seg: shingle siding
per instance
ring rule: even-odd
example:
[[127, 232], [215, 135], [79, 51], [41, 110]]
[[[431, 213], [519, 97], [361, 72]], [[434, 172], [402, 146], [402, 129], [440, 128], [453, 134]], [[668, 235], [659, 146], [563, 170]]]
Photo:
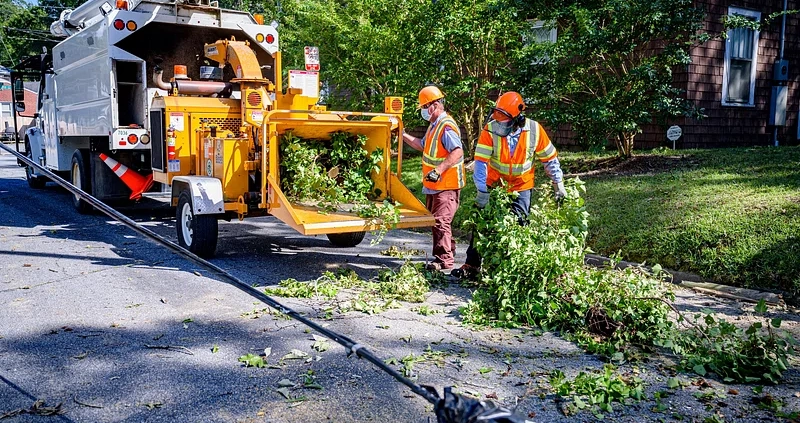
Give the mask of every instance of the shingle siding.
[[[767, 25], [759, 34], [754, 106], [723, 106], [721, 102], [725, 51], [725, 40], [713, 40], [691, 50], [692, 62], [685, 73], [676, 75], [675, 82], [686, 90], [687, 98], [705, 110], [706, 118], [701, 120], [678, 118], [669, 123], [681, 125], [684, 133], [676, 145], [680, 148], [707, 148], [732, 146], [771, 145], [773, 141], [773, 127], [768, 125], [774, 61], [778, 59], [780, 46], [780, 18]], [[787, 19], [784, 58], [789, 61], [789, 71], [786, 125], [778, 128], [778, 140], [782, 145], [797, 144], [798, 102], [798, 81], [800, 77], [800, 64], [795, 58], [800, 57], [800, 36], [797, 15], [789, 15]], [[753, 10], [761, 12], [762, 20], [774, 12], [780, 12], [782, 5], [782, 0], [756, 1], [704, 0], [695, 3], [708, 11], [705, 27], [706, 31], [719, 33], [724, 29], [721, 23], [723, 16], [727, 15], [729, 6]], [[665, 139], [666, 127], [648, 124], [636, 140], [636, 148], [652, 148], [655, 144], [653, 134], [660, 134]], [[790, 0], [787, 5], [790, 10], [798, 7], [798, 0]]]

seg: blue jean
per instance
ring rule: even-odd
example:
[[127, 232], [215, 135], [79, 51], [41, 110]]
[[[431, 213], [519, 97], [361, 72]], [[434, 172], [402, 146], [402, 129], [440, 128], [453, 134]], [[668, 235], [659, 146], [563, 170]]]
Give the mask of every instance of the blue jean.
[[[511, 210], [517, 217], [520, 225], [527, 225], [530, 211], [532, 190], [521, 191], [517, 193], [520, 195], [518, 195], [511, 205]], [[474, 247], [475, 231], [473, 230], [469, 246], [466, 253], [466, 264], [478, 268], [481, 266], [482, 259], [480, 255]]]

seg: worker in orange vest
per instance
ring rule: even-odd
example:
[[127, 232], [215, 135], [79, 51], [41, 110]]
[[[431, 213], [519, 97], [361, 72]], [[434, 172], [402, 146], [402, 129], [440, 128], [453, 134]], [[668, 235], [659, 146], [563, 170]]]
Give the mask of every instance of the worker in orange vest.
[[423, 153], [422, 164], [423, 192], [426, 196], [426, 206], [436, 219], [433, 229], [433, 260], [425, 266], [429, 270], [444, 270], [453, 268], [456, 244], [452, 234], [451, 224], [460, 202], [460, 190], [465, 186], [465, 175], [460, 130], [454, 119], [447, 114], [444, 108], [444, 94], [435, 86], [426, 86], [420, 91], [418, 108], [423, 119], [430, 122], [424, 138], [418, 138], [404, 132], [402, 136], [404, 141], [413, 148]]
[[[525, 117], [522, 112], [527, 108], [518, 92], [507, 92], [499, 97], [486, 124], [481, 132], [474, 154], [475, 161], [473, 180], [477, 188], [476, 203], [479, 208], [483, 208], [489, 201], [488, 188], [502, 180], [506, 182], [509, 191], [519, 193], [512, 205], [512, 210], [522, 224], [526, 224], [530, 210], [532, 189], [534, 188], [534, 157], [542, 162], [546, 173], [552, 181], [556, 200], [562, 200], [566, 195], [562, 173], [556, 150], [545, 131], [539, 123]], [[479, 274], [482, 259], [474, 247], [474, 233], [468, 249], [466, 263], [451, 273], [455, 277], [473, 279]]]

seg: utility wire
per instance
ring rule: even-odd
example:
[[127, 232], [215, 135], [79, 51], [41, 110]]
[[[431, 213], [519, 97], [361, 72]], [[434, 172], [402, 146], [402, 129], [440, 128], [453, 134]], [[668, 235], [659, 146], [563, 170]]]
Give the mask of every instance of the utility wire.
[[0, 38], [0, 41], [2, 41], [6, 51], [9, 61], [11, 61], [12, 65], [15, 66], [16, 66], [16, 62], [14, 60], [12, 56], [9, 48], [6, 42], [5, 41], [5, 37], [1, 37], [3, 38]]
[[12, 30], [31, 34], [36, 35], [42, 35], [51, 36], [53, 35], [49, 32], [51, 31], [41, 30], [36, 30], [23, 28], [11, 27], [6, 27], [3, 29], [8, 30]]
[[[42, 42], [46, 42], [57, 43], [60, 41], [58, 40], [39, 38], [30, 38], [26, 37], [16, 36], [7, 35], [6, 37], [21, 40], [29, 41]], [[6, 49], [8, 50], [7, 46]]]

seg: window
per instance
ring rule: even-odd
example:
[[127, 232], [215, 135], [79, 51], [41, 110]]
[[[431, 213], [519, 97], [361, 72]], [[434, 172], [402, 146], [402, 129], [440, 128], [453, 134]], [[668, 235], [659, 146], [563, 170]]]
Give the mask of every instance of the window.
[[0, 118], [7, 117], [12, 117], [11, 110], [11, 103], [0, 103]]
[[[554, 22], [536, 21], [532, 21], [531, 39], [524, 37], [523, 41], [526, 43], [543, 43], [548, 42], [555, 43], [557, 39], [557, 30]], [[549, 59], [546, 55], [542, 57], [535, 57], [532, 61], [533, 64], [540, 64], [544, 63]]]
[[[729, 106], [753, 106], [758, 49], [759, 31], [748, 28], [735, 28], [728, 30], [727, 35], [724, 62], [722, 104]], [[729, 15], [735, 15], [742, 16], [755, 21], [760, 21], [760, 12], [733, 7], [729, 7]]]

